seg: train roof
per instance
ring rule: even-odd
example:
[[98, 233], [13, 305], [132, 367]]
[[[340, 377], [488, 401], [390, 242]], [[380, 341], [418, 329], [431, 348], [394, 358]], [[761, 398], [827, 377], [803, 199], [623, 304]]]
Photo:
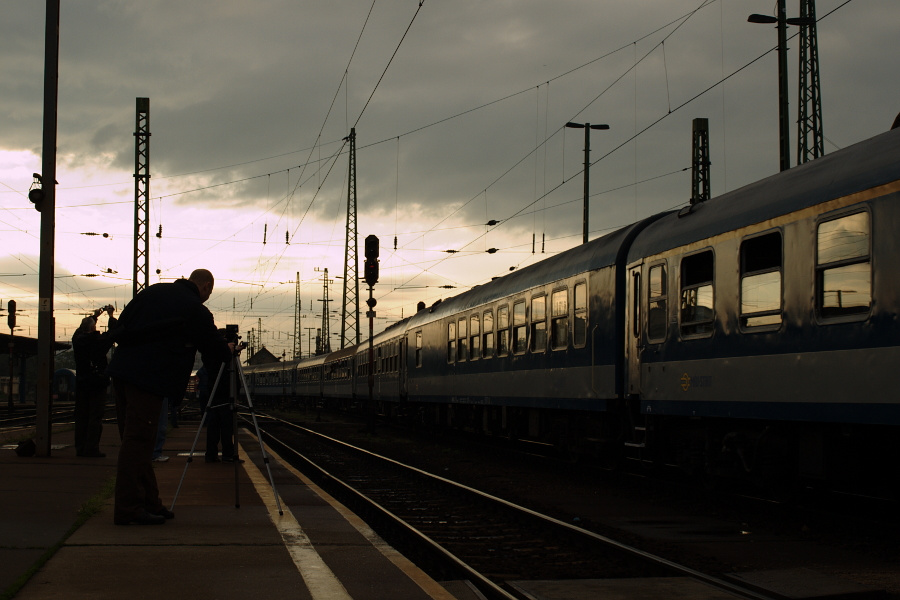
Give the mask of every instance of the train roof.
[[868, 189], [900, 179], [900, 129], [888, 132], [712, 199], [663, 218], [648, 226], [636, 239], [628, 253], [629, 262], [733, 230], [771, 219], [824, 202]]
[[607, 235], [582, 244], [484, 284], [475, 287], [468, 291], [441, 301], [432, 307], [421, 310], [411, 318], [411, 323], [416, 325], [475, 307], [542, 285], [615, 264], [617, 256], [631, 233], [641, 224], [632, 224], [619, 229]]
[[294, 363], [294, 368], [305, 368], [313, 366], [318, 366], [324, 363], [330, 355], [326, 354], [318, 355], [305, 357]]
[[355, 355], [359, 346], [355, 345], [351, 345], [342, 349], [336, 350], [326, 355], [326, 362], [331, 362], [345, 358]]

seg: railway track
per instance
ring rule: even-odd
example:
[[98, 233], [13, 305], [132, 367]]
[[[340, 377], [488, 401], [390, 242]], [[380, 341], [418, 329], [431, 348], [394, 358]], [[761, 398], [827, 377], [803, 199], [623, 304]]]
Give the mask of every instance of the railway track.
[[[32, 406], [16, 407], [12, 414], [7, 411], [0, 411], [0, 433], [9, 434], [27, 430], [35, 426], [36, 418], [36, 409]], [[69, 404], [51, 408], [50, 422], [54, 424], [61, 424], [72, 422], [74, 418], [74, 404]]]
[[687, 577], [744, 598], [764, 599], [772, 597], [678, 563], [492, 495], [281, 420], [264, 418], [259, 423], [267, 444], [360, 515], [390, 543], [440, 577], [462, 577], [473, 582], [488, 598], [522, 598], [514, 582], [526, 580], [619, 579]]

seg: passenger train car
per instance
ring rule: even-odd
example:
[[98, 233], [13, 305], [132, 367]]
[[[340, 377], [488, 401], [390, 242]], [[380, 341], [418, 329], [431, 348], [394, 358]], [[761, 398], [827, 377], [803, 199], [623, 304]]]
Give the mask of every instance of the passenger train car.
[[[555, 445], [565, 451], [675, 463], [690, 471], [735, 475], [761, 481], [800, 476], [808, 479], [835, 480], [897, 472], [900, 458], [900, 180], [900, 130], [894, 130], [709, 201], [654, 216], [428, 307], [374, 337], [374, 396], [380, 411], [432, 424], [464, 428]], [[266, 367], [252, 367], [251, 384], [256, 395], [281, 394], [350, 406], [368, 399], [368, 342], [360, 346], [269, 370], [282, 370], [277, 390]]]

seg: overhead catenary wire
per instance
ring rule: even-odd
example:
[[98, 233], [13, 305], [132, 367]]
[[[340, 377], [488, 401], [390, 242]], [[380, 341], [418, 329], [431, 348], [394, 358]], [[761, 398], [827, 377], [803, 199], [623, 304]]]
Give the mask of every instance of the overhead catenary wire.
[[[539, 199], [545, 203], [546, 203], [547, 197], [549, 194], [553, 192], [553, 190], [544, 190], [544, 191], [543, 195], [542, 193]], [[526, 207], [525, 206], [525, 211], [528, 211], [530, 209], [534, 210], [534, 207], [535, 203], [533, 202]], [[507, 219], [503, 219], [502, 221], [506, 221], [514, 219], [519, 215], [514, 213], [511, 217], [507, 217]], [[605, 155], [592, 162], [592, 164], [595, 164], [601, 160], [606, 156], [608, 156], [609, 152], [607, 155]], [[433, 228], [426, 229], [425, 231], [437, 231], [442, 230], [435, 227], [431, 227]], [[666, 72], [667, 78], [667, 95], [669, 91], [668, 86], [668, 71]], [[672, 108], [671, 107], [671, 99], [669, 99], [670, 106], [669, 107], [669, 112], [673, 112]], [[632, 139], [638, 135], [638, 131], [637, 133], [636, 131]], [[402, 136], [396, 136], [399, 146], [399, 138]], [[485, 197], [488, 188], [484, 188]], [[443, 223], [447, 220], [441, 220], [439, 224]], [[722, 79], [723, 81], [727, 79], [728, 78], [723, 77]], [[679, 107], [677, 107], [673, 110], [677, 111]], [[643, 131], [647, 131], [645, 130], [650, 128], [649, 127], [642, 130]], [[334, 164], [332, 162], [331, 167], [333, 168]], [[571, 177], [566, 180], [568, 181], [572, 179]], [[843, 3], [845, 4], [849, 3], [850, 0], [848, 0], [848, 2]], [[663, 46], [663, 52], [665, 52], [664, 45]], [[478, 196], [480, 196], [482, 192], [479, 192]], [[237, 242], [239, 240], [229, 240]], [[546, 153], [546, 144], [544, 147]], [[560, 204], [556, 204], [553, 206], [557, 206]], [[320, 169], [319, 173], [323, 172]], [[321, 147], [318, 144], [317, 147]], [[398, 171], [399, 169], [399, 164], [398, 166]], [[581, 174], [579, 173], [575, 175]], [[397, 203], [395, 200], [395, 204]], [[323, 243], [327, 243], [329, 242], [325, 242]], [[374, 1], [373, 4], [374, 6]], [[665, 55], [664, 58], [665, 60]], [[370, 98], [371, 100], [371, 95]], [[492, 186], [487, 186], [490, 187]], [[307, 209], [308, 211], [308, 206]], [[486, 217], [487, 219], [487, 214]]]

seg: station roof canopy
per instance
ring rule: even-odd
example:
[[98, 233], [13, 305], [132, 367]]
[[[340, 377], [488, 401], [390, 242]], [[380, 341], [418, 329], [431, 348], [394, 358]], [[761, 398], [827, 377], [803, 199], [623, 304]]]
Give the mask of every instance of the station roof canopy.
[[[14, 345], [13, 351], [18, 354], [24, 354], [30, 356], [36, 356], [38, 352], [38, 339], [21, 336], [11, 336], [7, 334], [0, 333], [0, 354], [9, 354], [9, 345], [11, 338]], [[71, 348], [71, 344], [60, 342], [54, 342], [53, 347], [55, 351], [65, 350]]]

